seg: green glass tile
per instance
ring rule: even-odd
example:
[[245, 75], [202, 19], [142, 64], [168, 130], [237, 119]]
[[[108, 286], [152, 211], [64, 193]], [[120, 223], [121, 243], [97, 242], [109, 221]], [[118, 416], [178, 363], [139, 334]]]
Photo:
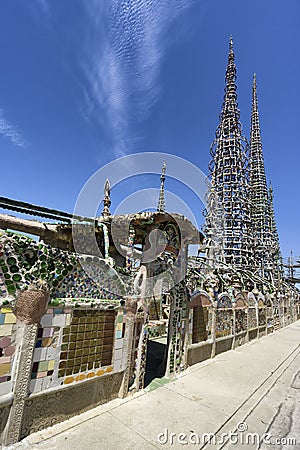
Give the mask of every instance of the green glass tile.
[[77, 365], [73, 367], [72, 373], [75, 374], [80, 372], [80, 365]]
[[62, 342], [65, 343], [69, 341], [69, 336], [71, 335], [64, 335], [62, 339]]
[[84, 348], [88, 348], [89, 346], [89, 340], [84, 340], [83, 342], [83, 346]]
[[38, 372], [43, 372], [48, 370], [48, 363], [50, 362], [46, 361], [42, 361], [40, 362], [39, 363], [38, 368]]

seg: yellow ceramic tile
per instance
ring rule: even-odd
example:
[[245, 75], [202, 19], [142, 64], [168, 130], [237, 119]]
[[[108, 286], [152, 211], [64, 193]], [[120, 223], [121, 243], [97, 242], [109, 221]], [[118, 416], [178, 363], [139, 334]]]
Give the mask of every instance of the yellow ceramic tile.
[[8, 307], [2, 307], [1, 309], [1, 313], [4, 314], [8, 313], [12, 313], [12, 308]]
[[11, 364], [10, 363], [6, 363], [4, 364], [0, 364], [0, 376], [6, 375], [10, 373], [11, 368]]
[[7, 324], [15, 324], [16, 322], [16, 316], [12, 313], [6, 313], [4, 323]]
[[81, 375], [76, 376], [76, 381], [83, 381], [85, 379], [85, 375], [83, 374], [79, 374]]
[[67, 314], [66, 317], [66, 326], [69, 326], [71, 322], [71, 314]]
[[64, 384], [69, 384], [73, 382], [74, 381], [74, 377], [72, 375], [71, 377], [67, 377], [64, 381]]
[[117, 330], [118, 331], [122, 331], [123, 325], [122, 323], [117, 323], [116, 331]]
[[55, 362], [55, 360], [50, 360], [48, 364], [48, 370], [54, 370]]
[[106, 367], [106, 373], [112, 372], [113, 370], [113, 368], [112, 367], [108, 367], [107, 369]]
[[98, 370], [96, 373], [97, 376], [102, 376], [105, 372], [105, 371], [101, 369], [102, 370]]
[[91, 372], [87, 374], [87, 378], [93, 378], [95, 375], [95, 373], [93, 372]]

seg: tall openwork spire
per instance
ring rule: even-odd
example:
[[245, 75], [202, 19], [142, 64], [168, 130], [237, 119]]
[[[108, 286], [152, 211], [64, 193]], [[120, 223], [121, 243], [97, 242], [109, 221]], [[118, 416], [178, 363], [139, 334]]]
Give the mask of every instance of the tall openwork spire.
[[209, 166], [210, 172], [210, 187], [208, 192], [205, 230], [206, 234], [206, 255], [208, 264], [215, 266], [222, 262], [234, 268], [250, 268], [252, 263], [252, 244], [250, 226], [250, 211], [247, 193], [246, 158], [247, 141], [242, 134], [242, 127], [239, 120], [240, 114], [237, 101], [236, 70], [232, 37], [230, 42], [227, 69], [226, 70], [224, 99], [221, 113], [219, 117], [220, 121], [215, 137], [210, 150], [212, 158]]
[[280, 284], [280, 280], [283, 276], [283, 265], [279, 239], [276, 222], [273, 201], [273, 188], [270, 182], [269, 191], [269, 213], [270, 221], [271, 243], [271, 253], [272, 275], [273, 279], [272, 281], [276, 284]]
[[160, 191], [158, 204], [157, 209], [158, 212], [165, 212], [165, 207], [164, 188], [165, 178], [166, 166], [166, 162], [164, 161], [163, 160], [162, 171], [160, 178], [161, 183], [160, 186]]
[[249, 173], [249, 193], [251, 209], [251, 223], [254, 240], [254, 265], [256, 270], [259, 275], [271, 280], [272, 263], [271, 256], [271, 240], [270, 215], [266, 177], [264, 163], [261, 135], [259, 117], [257, 93], [256, 75], [255, 73], [253, 78], [252, 101], [251, 125], [250, 144]]

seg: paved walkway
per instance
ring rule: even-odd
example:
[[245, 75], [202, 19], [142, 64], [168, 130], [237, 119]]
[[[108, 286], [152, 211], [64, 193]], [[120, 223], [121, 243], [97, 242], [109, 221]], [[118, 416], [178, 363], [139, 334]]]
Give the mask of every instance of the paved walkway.
[[[24, 448], [76, 450], [175, 449], [193, 448], [198, 449], [222, 448], [239, 449], [257, 448], [268, 449], [300, 449], [300, 321], [286, 328], [236, 349], [222, 354], [213, 359], [189, 368], [186, 373], [175, 381], [170, 381], [147, 393], [140, 393], [124, 400], [117, 399], [48, 429], [32, 435], [13, 447], [18, 450]], [[275, 439], [281, 439], [281, 443], [275, 444]]]

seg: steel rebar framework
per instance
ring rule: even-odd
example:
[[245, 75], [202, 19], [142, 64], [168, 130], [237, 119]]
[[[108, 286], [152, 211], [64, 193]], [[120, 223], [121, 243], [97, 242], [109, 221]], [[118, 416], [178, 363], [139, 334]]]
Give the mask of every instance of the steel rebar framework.
[[271, 264], [273, 277], [275, 285], [279, 285], [284, 276], [283, 265], [279, 239], [276, 222], [273, 201], [273, 189], [270, 183], [269, 192], [269, 212], [270, 222], [271, 244]]
[[230, 265], [234, 268], [251, 268], [253, 263], [252, 258], [252, 242], [250, 218], [250, 210], [248, 198], [247, 163], [247, 154], [248, 148], [246, 139], [243, 135], [240, 120], [240, 112], [238, 108], [236, 80], [236, 70], [232, 38], [230, 38], [230, 44], [225, 82], [225, 91], [219, 126], [216, 131], [215, 139], [211, 146], [210, 152], [212, 157], [209, 167], [211, 184], [208, 195], [208, 202], [205, 227], [206, 237], [206, 258], [209, 265], [217, 267], [223, 263]]
[[272, 255], [272, 242], [271, 223], [269, 199], [264, 163], [262, 143], [259, 116], [257, 93], [256, 75], [254, 74], [253, 80], [252, 97], [251, 129], [250, 136], [249, 174], [249, 196], [251, 212], [251, 224], [254, 241], [254, 245], [253, 249], [254, 255], [254, 271], [263, 278], [273, 281], [273, 271], [274, 267]]

